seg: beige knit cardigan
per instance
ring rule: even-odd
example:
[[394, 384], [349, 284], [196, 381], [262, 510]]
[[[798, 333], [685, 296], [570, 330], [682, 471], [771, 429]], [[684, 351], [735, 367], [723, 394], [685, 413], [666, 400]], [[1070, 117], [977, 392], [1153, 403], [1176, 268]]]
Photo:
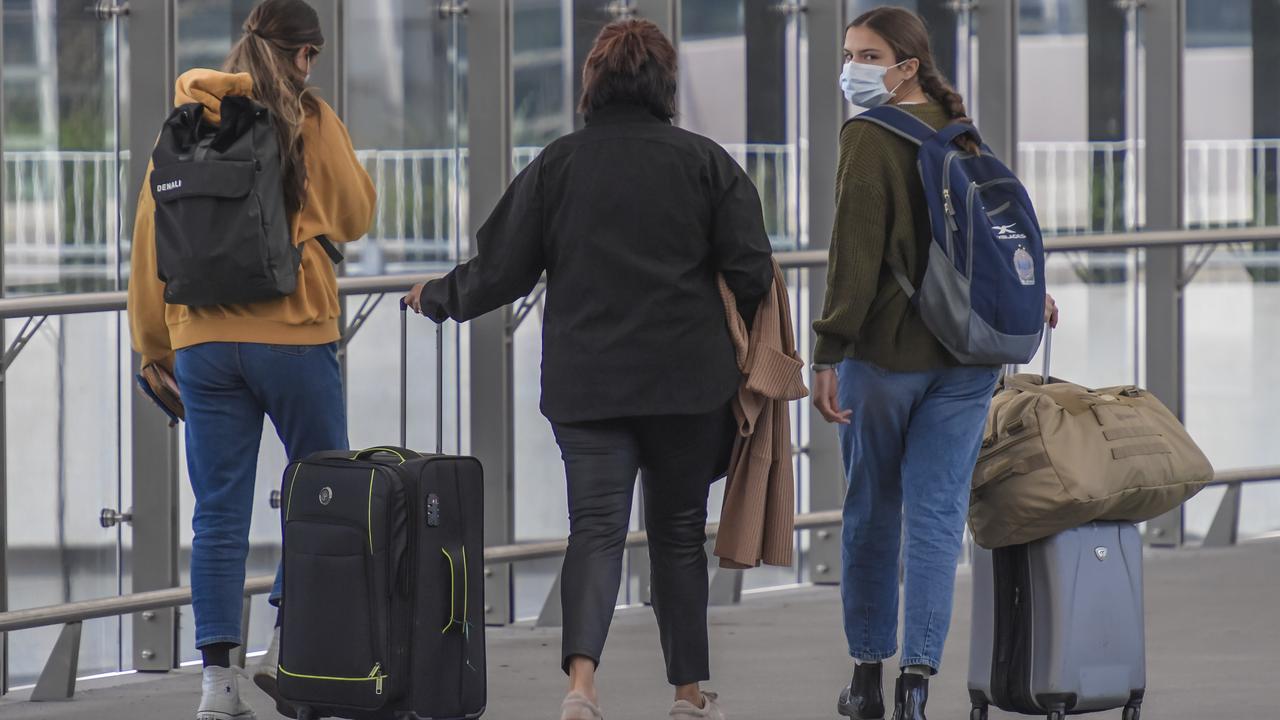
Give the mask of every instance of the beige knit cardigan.
[[739, 427], [731, 458], [715, 551], [723, 568], [749, 568], [762, 564], [789, 566], [793, 564], [794, 523], [794, 480], [789, 402], [809, 395], [803, 379], [803, 364], [796, 350], [788, 293], [783, 272], [774, 261], [774, 283], [760, 307], [749, 334], [733, 295], [721, 277], [719, 286], [743, 381], [732, 405]]

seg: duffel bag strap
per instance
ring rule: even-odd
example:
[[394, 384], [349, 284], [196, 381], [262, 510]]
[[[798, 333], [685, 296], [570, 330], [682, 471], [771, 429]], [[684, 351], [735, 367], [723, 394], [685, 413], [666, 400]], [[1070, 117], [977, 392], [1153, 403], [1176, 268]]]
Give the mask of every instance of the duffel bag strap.
[[1025, 475], [1052, 466], [1050, 459], [1046, 453], [1041, 452], [1018, 460], [999, 463], [986, 468], [981, 481], [972, 487], [975, 491], [989, 483], [1002, 481], [1016, 475]]

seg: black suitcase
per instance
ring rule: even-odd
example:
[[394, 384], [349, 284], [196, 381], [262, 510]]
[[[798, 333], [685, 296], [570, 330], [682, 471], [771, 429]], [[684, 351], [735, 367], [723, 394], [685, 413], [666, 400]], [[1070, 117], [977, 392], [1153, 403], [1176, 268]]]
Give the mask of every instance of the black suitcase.
[[284, 597], [278, 672], [279, 692], [296, 707], [300, 718], [339, 717], [361, 720], [449, 720], [480, 717], [486, 706], [486, 672], [483, 609], [483, 481], [481, 465], [474, 458], [422, 454], [389, 445], [356, 452], [321, 452], [293, 464], [285, 472], [282, 497]]

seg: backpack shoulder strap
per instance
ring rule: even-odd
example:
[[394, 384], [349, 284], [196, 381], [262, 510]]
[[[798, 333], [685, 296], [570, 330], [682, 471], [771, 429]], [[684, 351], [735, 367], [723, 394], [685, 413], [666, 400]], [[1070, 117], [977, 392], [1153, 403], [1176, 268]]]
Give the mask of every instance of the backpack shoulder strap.
[[917, 145], [922, 145], [932, 139], [938, 133], [935, 129], [909, 112], [898, 107], [890, 105], [884, 105], [866, 111], [852, 119], [852, 121], [870, 122], [883, 128]]
[[334, 265], [340, 265], [345, 259], [341, 252], [336, 247], [325, 235], [319, 235], [314, 238], [324, 251]]

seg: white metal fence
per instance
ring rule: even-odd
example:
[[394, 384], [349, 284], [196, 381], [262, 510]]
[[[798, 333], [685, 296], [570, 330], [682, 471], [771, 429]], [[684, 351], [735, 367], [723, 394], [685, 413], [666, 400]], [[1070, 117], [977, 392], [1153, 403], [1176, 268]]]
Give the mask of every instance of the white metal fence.
[[[129, 153], [48, 151], [5, 152], [4, 225], [5, 281], [8, 286], [55, 285], [68, 278], [107, 280], [115, 276], [116, 247], [127, 248], [128, 242], [114, 243], [121, 200], [137, 189], [123, 186]], [[378, 202], [370, 240], [351, 247], [351, 271], [365, 273], [394, 272], [411, 266], [452, 261], [466, 251], [468, 156], [466, 149], [366, 150], [357, 154], [378, 187]], [[1142, 142], [1100, 143], [1075, 142], [1023, 143], [1019, 146], [1019, 167], [1047, 233], [1123, 232], [1143, 226]], [[1280, 140], [1190, 141], [1185, 144], [1185, 217], [1188, 227], [1223, 227], [1280, 223], [1280, 190], [1276, 178], [1280, 160]], [[727, 145], [760, 190], [767, 228], [778, 248], [796, 247], [804, 199], [795, 145]], [[519, 147], [513, 152], [513, 167], [523, 170], [541, 148]]]

